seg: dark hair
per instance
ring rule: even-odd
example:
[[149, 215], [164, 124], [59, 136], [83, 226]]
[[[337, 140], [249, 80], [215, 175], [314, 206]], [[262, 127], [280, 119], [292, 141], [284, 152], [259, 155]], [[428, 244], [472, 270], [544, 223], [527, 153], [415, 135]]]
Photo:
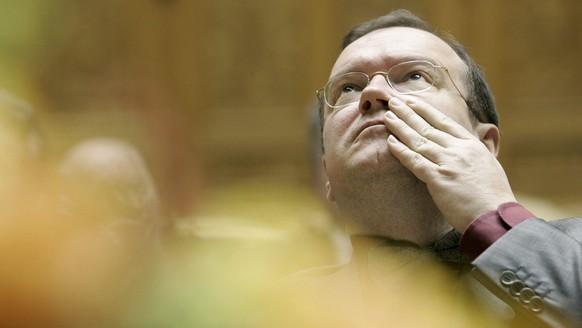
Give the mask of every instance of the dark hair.
[[[469, 94], [466, 98], [469, 110], [478, 121], [499, 125], [499, 119], [492, 92], [486, 80], [483, 72], [460, 43], [450, 35], [440, 36], [423, 20], [410, 12], [406, 10], [399, 9], [391, 12], [385, 15], [359, 24], [346, 34], [342, 43], [342, 50], [359, 38], [375, 30], [392, 27], [408, 27], [426, 31], [440, 38], [450, 46], [460, 58], [467, 65], [468, 69], [465, 79], [468, 86]], [[323, 129], [323, 110], [324, 106], [320, 104], [320, 117]]]

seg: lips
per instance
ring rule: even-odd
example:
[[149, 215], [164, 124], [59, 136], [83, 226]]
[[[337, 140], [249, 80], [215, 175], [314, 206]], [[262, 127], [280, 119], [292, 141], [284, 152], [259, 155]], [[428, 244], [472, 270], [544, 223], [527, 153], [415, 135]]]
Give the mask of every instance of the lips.
[[356, 137], [360, 135], [362, 132], [368, 128], [380, 125], [383, 126], [384, 126], [384, 124], [383, 120], [372, 120], [366, 122], [359, 127], [356, 132]]

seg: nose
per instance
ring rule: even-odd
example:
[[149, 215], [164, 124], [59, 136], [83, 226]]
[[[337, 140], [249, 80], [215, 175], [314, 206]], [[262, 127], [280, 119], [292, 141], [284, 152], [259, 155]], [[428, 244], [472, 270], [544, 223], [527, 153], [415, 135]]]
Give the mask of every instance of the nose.
[[378, 74], [372, 77], [370, 82], [368, 86], [363, 90], [360, 99], [359, 106], [359, 110], [362, 115], [364, 115], [369, 112], [377, 110], [387, 110], [388, 106], [388, 102], [392, 96], [393, 91], [386, 79], [384, 75]]

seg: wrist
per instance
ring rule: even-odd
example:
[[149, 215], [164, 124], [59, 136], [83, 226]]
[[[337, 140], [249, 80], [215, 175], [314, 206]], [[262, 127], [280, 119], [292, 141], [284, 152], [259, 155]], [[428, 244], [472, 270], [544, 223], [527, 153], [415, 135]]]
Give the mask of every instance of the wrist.
[[503, 236], [509, 230], [527, 219], [535, 217], [535, 215], [530, 212], [517, 202], [507, 202], [499, 205], [496, 209], [488, 211], [478, 216], [467, 228], [464, 232], [461, 239], [460, 246], [463, 251], [473, 258], [475, 258], [497, 240]]

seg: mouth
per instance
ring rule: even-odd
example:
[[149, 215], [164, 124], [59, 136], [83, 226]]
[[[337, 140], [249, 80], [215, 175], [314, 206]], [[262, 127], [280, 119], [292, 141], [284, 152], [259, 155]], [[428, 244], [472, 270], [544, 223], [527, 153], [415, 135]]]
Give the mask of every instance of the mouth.
[[372, 120], [367, 122], [366, 122], [359, 127], [356, 132], [356, 137], [369, 128], [374, 128], [372, 127], [380, 126], [385, 127], [383, 120]]

